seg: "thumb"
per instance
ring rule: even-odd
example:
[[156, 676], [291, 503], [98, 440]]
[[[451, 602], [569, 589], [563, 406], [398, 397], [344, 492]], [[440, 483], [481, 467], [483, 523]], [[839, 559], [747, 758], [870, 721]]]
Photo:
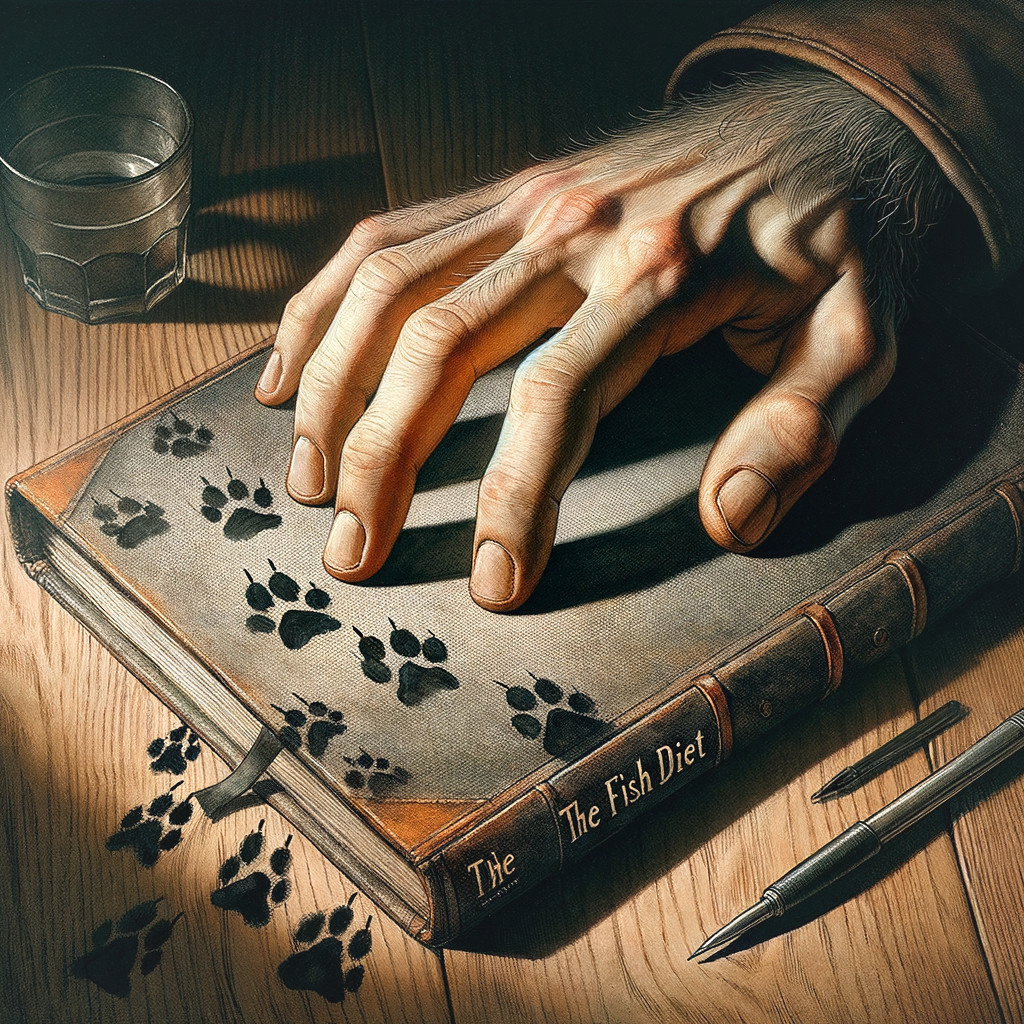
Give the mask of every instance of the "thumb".
[[699, 511], [708, 536], [725, 549], [746, 552], [761, 542], [834, 459], [843, 433], [856, 414], [885, 388], [894, 367], [895, 346], [891, 324], [875, 334], [864, 291], [862, 269], [858, 263], [848, 266], [810, 311], [792, 328], [770, 382], [744, 408], [720, 436], [708, 458], [700, 484]]

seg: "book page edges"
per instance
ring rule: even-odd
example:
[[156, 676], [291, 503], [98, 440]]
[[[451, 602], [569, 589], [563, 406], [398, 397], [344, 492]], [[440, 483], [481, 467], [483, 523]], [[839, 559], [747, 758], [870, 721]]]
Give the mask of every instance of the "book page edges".
[[[910, 531], [894, 551], [880, 551], [812, 597], [614, 720], [597, 749], [619, 748], [625, 758], [632, 732], [655, 710], [669, 704], [700, 680], [714, 707], [721, 757], [727, 754], [726, 732], [739, 744], [746, 744], [799, 708], [841, 685], [842, 663], [868, 663], [901, 646], [920, 631], [930, 610], [945, 611], [991, 579], [1018, 569], [1021, 562], [1023, 509], [1020, 465]], [[179, 396], [222, 375], [258, 351], [258, 346], [115, 425], [16, 477], [8, 483], [8, 513], [19, 559], [39, 583], [108, 645], [122, 662], [149, 686], [143, 654], [125, 651], [123, 641], [104, 628], [99, 611], [80, 607], [58, 577], [39, 562], [38, 528], [28, 510], [58, 525], [82, 484], [112, 444], [128, 426], [174, 403]], [[505, 813], [539, 792], [568, 765], [549, 763], [487, 801], [379, 803], [358, 808], [370, 826], [388, 836], [426, 880], [432, 904], [441, 897], [440, 880], [427, 862], [466, 833], [494, 818], [514, 819]], [[807, 663], [807, 680], [786, 679], [782, 693], [765, 693], [765, 661], [789, 650]], [[863, 621], [862, 606], [849, 595], [880, 587], [888, 596], [887, 626]], [[186, 720], [195, 719], [194, 709], [176, 708], [163, 691], [157, 694]], [[151, 604], [148, 609], [178, 642], [183, 640]], [[67, 483], [55, 483], [62, 467], [74, 466]], [[447, 928], [422, 926], [441, 943]], [[216, 673], [236, 694], [243, 688]], [[207, 737], [215, 724], [206, 722]]]

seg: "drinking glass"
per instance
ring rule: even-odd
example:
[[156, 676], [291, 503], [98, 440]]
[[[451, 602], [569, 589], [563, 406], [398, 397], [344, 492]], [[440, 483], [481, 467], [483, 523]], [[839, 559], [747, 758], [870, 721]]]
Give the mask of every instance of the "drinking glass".
[[18, 253], [26, 289], [43, 308], [89, 323], [123, 319], [145, 313], [184, 279], [191, 185], [193, 118], [186, 102], [172, 86], [145, 72], [120, 67], [80, 66], [60, 69], [27, 83], [0, 104], [0, 192]]

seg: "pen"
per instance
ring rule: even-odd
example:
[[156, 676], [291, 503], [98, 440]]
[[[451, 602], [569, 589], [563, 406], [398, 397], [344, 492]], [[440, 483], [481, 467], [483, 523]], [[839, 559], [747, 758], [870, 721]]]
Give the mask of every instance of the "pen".
[[874, 856], [887, 842], [913, 825], [1024, 746], [1024, 709], [1021, 709], [939, 769], [864, 820], [856, 823], [766, 888], [760, 899], [704, 941], [691, 955], [691, 959], [727, 944], [761, 923], [784, 914], [801, 901], [816, 893]]
[[954, 700], [948, 702], [921, 720], [853, 764], [845, 768], [810, 797], [815, 804], [849, 794], [901, 761], [923, 744], [968, 715], [971, 709]]

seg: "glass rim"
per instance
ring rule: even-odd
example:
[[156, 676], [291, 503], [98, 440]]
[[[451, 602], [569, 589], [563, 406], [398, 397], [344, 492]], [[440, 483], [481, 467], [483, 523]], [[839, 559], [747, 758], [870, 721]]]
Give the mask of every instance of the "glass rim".
[[182, 139], [173, 152], [163, 161], [139, 175], [116, 182], [79, 184], [53, 181], [35, 177], [19, 169], [7, 159], [4, 150], [0, 147], [0, 165], [24, 183], [41, 188], [61, 192], [90, 195], [131, 188], [156, 176], [178, 161], [191, 145], [194, 131], [194, 117], [190, 106], [181, 93], [166, 81], [148, 72], [117, 65], [83, 64], [65, 66], [40, 75], [21, 85], [0, 102], [0, 112], [31, 87], [44, 80], [72, 72], [87, 71], [121, 72], [149, 79], [168, 90], [180, 104], [185, 117], [185, 129]]

